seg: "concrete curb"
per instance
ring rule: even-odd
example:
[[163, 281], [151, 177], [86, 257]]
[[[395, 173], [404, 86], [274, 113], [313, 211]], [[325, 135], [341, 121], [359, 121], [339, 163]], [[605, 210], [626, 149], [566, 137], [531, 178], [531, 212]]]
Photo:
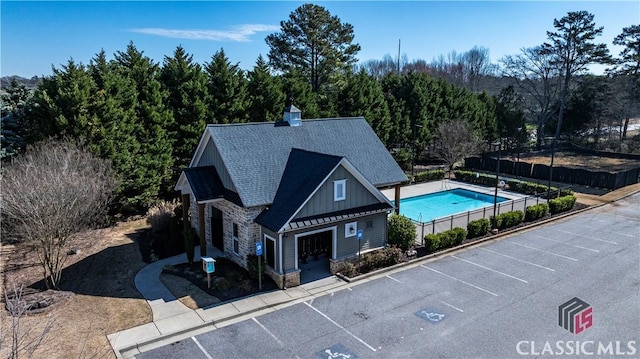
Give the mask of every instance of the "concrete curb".
[[[352, 284], [376, 277], [403, 267], [419, 265], [467, 248], [470, 248], [501, 239], [516, 233], [522, 232], [548, 223], [560, 220], [627, 198], [640, 192], [639, 190], [612, 200], [567, 213], [548, 218], [541, 221], [506, 231], [474, 241], [469, 242], [421, 257], [364, 274], [353, 278], [349, 278], [339, 273], [334, 275], [348, 284]], [[143, 346], [147, 350], [153, 349], [153, 344], [182, 340], [193, 336], [193, 332], [212, 326], [216, 329], [231, 324], [234, 320], [263, 311], [267, 312], [286, 305], [295, 304], [324, 295], [327, 293], [323, 291], [317, 294], [308, 293], [309, 295], [266, 305], [230, 315], [216, 320], [206, 321], [202, 324], [182, 329], [119, 348], [113, 348], [117, 358], [132, 358], [135, 354], [140, 353]]]

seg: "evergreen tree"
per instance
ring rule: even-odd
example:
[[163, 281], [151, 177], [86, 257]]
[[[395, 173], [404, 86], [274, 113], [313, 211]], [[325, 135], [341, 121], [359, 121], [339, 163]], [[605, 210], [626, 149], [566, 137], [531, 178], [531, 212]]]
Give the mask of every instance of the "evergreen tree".
[[137, 97], [136, 86], [130, 78], [124, 76], [118, 65], [113, 61], [107, 61], [105, 51], [100, 51], [91, 61], [88, 68], [90, 74], [96, 86], [92, 98], [91, 109], [92, 121], [98, 124], [98, 128], [90, 142], [89, 147], [94, 154], [110, 160], [117, 180], [117, 185], [114, 191], [114, 199], [112, 203], [112, 211], [116, 212], [127, 211], [139, 206], [138, 199], [141, 193], [140, 172], [136, 169], [137, 163], [136, 158], [141, 152], [141, 144], [137, 135], [143, 132], [142, 125], [136, 115]]
[[283, 75], [283, 91], [286, 97], [285, 102], [285, 106], [293, 104], [302, 111], [303, 118], [318, 118], [320, 115], [320, 108], [318, 104], [318, 99], [317, 94], [313, 92], [310, 83], [296, 70], [292, 70]]
[[173, 149], [174, 167], [171, 180], [176, 182], [183, 168], [189, 167], [191, 159], [206, 125], [207, 112], [206, 103], [207, 92], [206, 87], [206, 77], [200, 65], [193, 62], [192, 56], [186, 53], [182, 47], [178, 46], [174, 52], [173, 57], [165, 57], [160, 79], [164, 89], [168, 93], [167, 106], [173, 114], [174, 121], [173, 126], [169, 129], [171, 137], [176, 140]]
[[248, 94], [250, 101], [248, 109], [249, 121], [253, 122], [272, 121], [278, 121], [282, 120], [283, 110], [285, 106], [286, 95], [284, 93], [281, 78], [273, 76], [269, 70], [268, 65], [260, 54], [253, 70], [248, 73]]
[[119, 71], [132, 83], [137, 95], [134, 108], [138, 123], [136, 136], [140, 144], [140, 152], [134, 157], [135, 163], [133, 167], [131, 189], [136, 195], [129, 199], [129, 203], [137, 209], [145, 209], [157, 200], [158, 195], [168, 193], [173, 184], [171, 180], [171, 169], [173, 164], [172, 151], [172, 140], [168, 130], [173, 127], [174, 118], [164, 104], [166, 100], [166, 93], [162, 91], [160, 82], [158, 79], [159, 67], [134, 46], [132, 42], [128, 44], [126, 51], [118, 51], [115, 56]]
[[68, 137], [88, 142], [96, 128], [94, 123], [90, 122], [90, 98], [95, 86], [84, 65], [75, 63], [71, 58], [66, 65], [62, 65], [61, 69], [53, 68], [53, 74], [43, 78], [41, 83], [35, 91], [33, 98], [26, 111], [28, 119], [28, 143], [33, 143], [51, 137]]
[[222, 48], [212, 56], [211, 62], [205, 65], [205, 69], [207, 76], [207, 82], [208, 98], [207, 104], [210, 123], [240, 123], [247, 122], [248, 118], [247, 110], [248, 106], [247, 89], [247, 81], [243, 72], [240, 68], [238, 64], [232, 65], [226, 56]]
[[385, 145], [388, 145], [391, 128], [391, 120], [389, 111], [380, 83], [370, 76], [362, 69], [358, 74], [347, 77], [347, 84], [342, 89], [339, 94], [337, 104], [338, 112], [340, 116], [364, 116], [378, 136]]
[[343, 24], [337, 16], [332, 16], [324, 7], [312, 4], [304, 4], [291, 13], [288, 21], [281, 21], [281, 32], [268, 35], [265, 42], [271, 47], [268, 55], [271, 66], [277, 70], [288, 72], [295, 68], [304, 77], [311, 86], [313, 92], [317, 92], [325, 85], [329, 83], [333, 74], [348, 71], [357, 60], [355, 56], [360, 49], [359, 44], [353, 44], [354, 37], [353, 26], [347, 23]]
[[525, 123], [525, 117], [522, 105], [523, 101], [522, 97], [516, 93], [514, 87], [510, 85], [504, 88], [500, 93], [497, 99], [496, 114], [499, 133], [505, 148], [508, 150], [518, 148], [527, 141], [527, 133]]
[[25, 85], [20, 83], [14, 78], [11, 82], [10, 86], [2, 94], [2, 107], [0, 110], [0, 144], [1, 142], [0, 157], [1, 160], [8, 160], [23, 150], [26, 144], [25, 138], [26, 134], [25, 129], [25, 107], [32, 95]]

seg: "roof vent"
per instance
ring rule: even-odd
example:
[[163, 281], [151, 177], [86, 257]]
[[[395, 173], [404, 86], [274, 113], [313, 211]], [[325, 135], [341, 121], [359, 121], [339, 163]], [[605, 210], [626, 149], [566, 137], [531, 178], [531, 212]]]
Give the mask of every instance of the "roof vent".
[[291, 127], [300, 126], [301, 124], [301, 111], [293, 105], [289, 105], [291, 106], [286, 107], [284, 111], [284, 115], [283, 120]]

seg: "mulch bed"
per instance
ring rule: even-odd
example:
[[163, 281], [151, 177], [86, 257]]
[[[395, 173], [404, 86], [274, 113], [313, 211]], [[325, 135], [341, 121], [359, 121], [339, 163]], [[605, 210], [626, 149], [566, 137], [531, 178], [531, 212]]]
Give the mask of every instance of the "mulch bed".
[[202, 269], [202, 264], [199, 262], [190, 264], [186, 263], [163, 267], [163, 273], [180, 277], [189, 281], [205, 292], [219, 299], [223, 302], [240, 298], [263, 292], [279, 289], [276, 284], [270, 277], [263, 276], [262, 283], [262, 290], [259, 289], [259, 283], [257, 278], [254, 279], [250, 277], [249, 272], [232, 261], [223, 257], [217, 257], [215, 264], [215, 272], [210, 274], [211, 288], [208, 287], [207, 279], [207, 275]]

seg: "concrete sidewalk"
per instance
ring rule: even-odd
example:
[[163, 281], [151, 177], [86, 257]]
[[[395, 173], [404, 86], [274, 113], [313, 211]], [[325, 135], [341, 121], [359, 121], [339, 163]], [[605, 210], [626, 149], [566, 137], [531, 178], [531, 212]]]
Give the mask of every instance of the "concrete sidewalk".
[[[107, 335], [109, 342], [118, 358], [132, 358], [139, 353], [184, 339], [258, 315], [277, 310], [281, 308], [301, 302], [315, 296], [320, 296], [349, 284], [333, 276], [292, 288], [268, 292], [204, 308], [193, 310], [181, 303], [166, 287], [159, 278], [164, 265], [173, 265], [188, 262], [184, 253], [176, 256], [164, 259], [151, 263], [138, 272], [135, 278], [135, 286], [148, 302], [153, 314], [153, 322]], [[224, 255], [214, 247], [207, 247], [207, 254], [213, 257]], [[200, 261], [199, 247], [196, 247], [194, 261]]]

